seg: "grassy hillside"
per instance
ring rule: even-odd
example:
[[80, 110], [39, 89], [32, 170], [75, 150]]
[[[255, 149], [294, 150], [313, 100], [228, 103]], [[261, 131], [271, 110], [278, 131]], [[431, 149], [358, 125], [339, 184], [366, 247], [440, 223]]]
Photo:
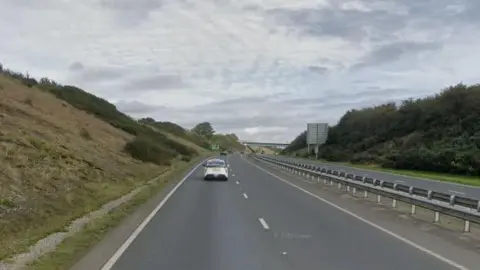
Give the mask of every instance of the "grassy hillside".
[[249, 147], [252, 152], [258, 153], [262, 153], [269, 155], [273, 155], [277, 153], [278, 151], [275, 149], [267, 147], [255, 146]]
[[244, 145], [240, 143], [236, 137], [228, 134], [224, 135], [225, 134], [214, 134], [210, 140], [212, 144], [216, 144], [220, 145], [221, 150], [235, 150], [240, 151], [245, 149]]
[[157, 121], [152, 118], [144, 118], [139, 120], [139, 122], [148, 125], [157, 129], [158, 130], [167, 132], [177, 137], [195, 144], [193, 147], [198, 149], [198, 146], [204, 149], [210, 149], [210, 144], [208, 140], [197, 134], [189, 131], [178, 125], [174, 123], [170, 122], [163, 122]]
[[[340, 119], [337, 125], [330, 128], [329, 137], [325, 145], [320, 150], [320, 157], [330, 161], [347, 161], [359, 164], [376, 164], [384, 168], [416, 170], [471, 175], [479, 176], [480, 172], [480, 85], [467, 86], [460, 84], [445, 89], [438, 94], [424, 99], [406, 100], [399, 105], [390, 103], [368, 108], [350, 110]], [[306, 133], [302, 132], [283, 153], [289, 153], [306, 147], [305, 139]]]
[[70, 221], [98, 208], [102, 204], [117, 198], [158, 175], [193, 157], [198, 156], [200, 147], [190, 140], [182, 140], [164, 130], [160, 132], [131, 118], [117, 110], [115, 106], [74, 86], [63, 86], [47, 79], [35, 80], [22, 74], [6, 70], [0, 65], [0, 236], [0, 260], [24, 250], [30, 245], [49, 234], [60, 230]]

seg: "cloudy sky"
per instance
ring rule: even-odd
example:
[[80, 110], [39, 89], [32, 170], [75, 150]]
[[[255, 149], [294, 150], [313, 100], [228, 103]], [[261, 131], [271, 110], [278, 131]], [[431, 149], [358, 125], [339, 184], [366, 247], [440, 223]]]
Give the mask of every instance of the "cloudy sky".
[[119, 109], [136, 118], [149, 116], [161, 121], [172, 121], [189, 128], [200, 121], [210, 121], [218, 132], [235, 132], [241, 139], [272, 142], [288, 142], [306, 128], [307, 122], [327, 122], [334, 125], [346, 110], [412, 97], [421, 97], [435, 93], [446, 86], [460, 82], [469, 84], [480, 82], [480, 74], [477, 69], [480, 52], [480, 0], [355, 0], [201, 0], [0, 0], [0, 61], [6, 66], [17, 71], [27, 71], [36, 77], [46, 76], [65, 84], [75, 84], [116, 104]]

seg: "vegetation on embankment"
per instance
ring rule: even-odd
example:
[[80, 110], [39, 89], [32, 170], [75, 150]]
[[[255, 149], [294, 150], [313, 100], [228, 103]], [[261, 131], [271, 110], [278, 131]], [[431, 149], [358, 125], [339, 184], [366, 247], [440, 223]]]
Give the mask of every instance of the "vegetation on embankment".
[[[343, 115], [336, 126], [330, 127], [328, 140], [320, 149], [319, 155], [323, 160], [349, 162], [356, 164], [368, 164], [385, 168], [469, 175], [476, 176], [480, 175], [480, 85], [466, 85], [460, 84], [445, 89], [437, 95], [422, 99], [415, 99], [405, 100], [401, 104], [389, 103], [378, 106], [361, 109], [352, 109]], [[287, 154], [297, 151], [306, 147], [306, 133], [304, 130], [282, 153]]]
[[202, 147], [204, 149], [210, 149], [210, 144], [208, 140], [204, 137], [194, 132], [187, 130], [181, 126], [174, 123], [168, 121], [164, 122], [157, 121], [154, 119], [149, 117], [138, 120], [140, 121], [138, 122], [148, 125], [157, 129], [161, 131], [165, 131], [171, 134], [183, 139], [191, 142], [198, 146]]
[[216, 144], [220, 146], [220, 150], [229, 150], [236, 151], [234, 150], [240, 151], [242, 150], [246, 147], [238, 141], [238, 137], [234, 134], [214, 134], [211, 139], [212, 144]]
[[223, 151], [232, 150], [230, 151], [240, 150], [244, 150], [244, 145], [239, 142], [239, 139], [236, 134], [232, 133], [228, 134], [220, 134], [215, 131], [211, 123], [207, 122], [200, 122], [196, 126], [192, 128], [191, 132], [205, 139], [209, 142], [210, 146], [216, 145], [220, 148], [218, 150]]
[[172, 138], [176, 136], [165, 131], [160, 132], [125, 115], [108, 102], [74, 86], [64, 86], [46, 78], [36, 80], [26, 75], [5, 69], [0, 64], [0, 236], [0, 260], [23, 251], [40, 239], [54, 232], [61, 231], [68, 222], [97, 209], [102, 205], [125, 194], [154, 177], [171, 169], [171, 164], [176, 164], [179, 159], [186, 161], [198, 156], [197, 150]]

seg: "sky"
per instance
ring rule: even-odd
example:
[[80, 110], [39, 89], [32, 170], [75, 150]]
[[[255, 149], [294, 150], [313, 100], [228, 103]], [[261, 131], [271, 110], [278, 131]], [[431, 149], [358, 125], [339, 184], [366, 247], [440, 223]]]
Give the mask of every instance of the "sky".
[[476, 0], [307, 0], [201, 0], [0, 0], [0, 63], [14, 71], [27, 72], [35, 77], [48, 77], [61, 83], [76, 85], [115, 104], [118, 109], [135, 118], [151, 117], [159, 121], [171, 121], [190, 129], [198, 122], [209, 121], [219, 133], [235, 133], [241, 140], [286, 143], [307, 128], [307, 123], [327, 123], [334, 125], [347, 110], [431, 95], [448, 86], [462, 82], [467, 84], [480, 83], [477, 61], [480, 57], [480, 1]]

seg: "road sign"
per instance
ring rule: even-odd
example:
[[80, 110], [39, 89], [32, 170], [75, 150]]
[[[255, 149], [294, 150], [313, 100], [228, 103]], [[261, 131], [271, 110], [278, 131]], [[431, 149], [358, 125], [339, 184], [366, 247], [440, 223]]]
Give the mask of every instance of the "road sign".
[[307, 124], [307, 145], [312, 145], [310, 144], [317, 145], [321, 145], [325, 143], [327, 139], [328, 135], [328, 124], [326, 123], [311, 123]]

